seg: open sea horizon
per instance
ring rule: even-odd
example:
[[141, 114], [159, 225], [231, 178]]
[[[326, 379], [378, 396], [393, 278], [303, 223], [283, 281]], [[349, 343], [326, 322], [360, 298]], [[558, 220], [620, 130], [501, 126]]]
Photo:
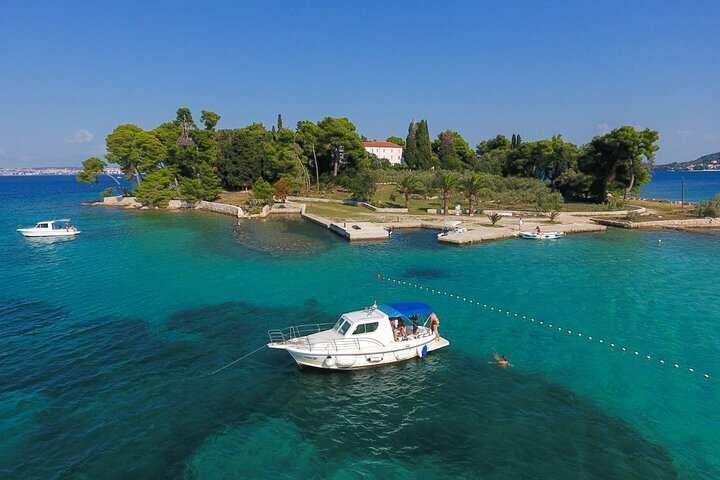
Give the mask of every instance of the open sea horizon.
[[[94, 201], [109, 183], [87, 186], [65, 176], [0, 178], [0, 479], [118, 478], [157, 479], [311, 478], [654, 479], [720, 479], [720, 361], [718, 315], [720, 311], [719, 232], [634, 231], [611, 229], [604, 233], [575, 234], [556, 242], [531, 242], [513, 239], [460, 248], [441, 245], [430, 230], [396, 230], [388, 242], [349, 243], [323, 228], [296, 218], [243, 221], [206, 212], [134, 210], [81, 206], [81, 202]], [[267, 343], [267, 330], [295, 324], [332, 322], [343, 312], [392, 301], [423, 301], [433, 305], [450, 346], [422, 359], [365, 371], [329, 373], [299, 370], [286, 352], [263, 349], [219, 373], [214, 371]], [[720, 189], [720, 173], [710, 172], [701, 194], [696, 172], [658, 172], [641, 196], [668, 199], [679, 177], [659, 173], [686, 173], [686, 201], [705, 201]], [[24, 238], [14, 229], [66, 216], [83, 232], [73, 240], [53, 241]], [[513, 367], [502, 369], [491, 363], [494, 351], [507, 355]], [[439, 295], [412, 286], [421, 285], [443, 293]], [[406, 284], [376, 279], [378, 274]]]

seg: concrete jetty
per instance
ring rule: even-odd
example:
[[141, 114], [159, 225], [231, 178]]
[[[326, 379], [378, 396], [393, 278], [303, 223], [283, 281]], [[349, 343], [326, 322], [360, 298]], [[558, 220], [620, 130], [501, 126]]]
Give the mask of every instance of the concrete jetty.
[[329, 228], [329, 229], [351, 241], [366, 240], [385, 240], [390, 238], [390, 231], [382, 225], [370, 222], [343, 222], [341, 223], [332, 223]]
[[302, 217], [314, 223], [322, 226], [351, 241], [374, 240], [387, 240], [390, 235], [390, 231], [382, 225], [370, 222], [357, 222], [353, 221], [339, 222], [334, 222], [319, 215], [307, 213], [303, 210]]
[[[461, 233], [452, 233], [437, 239], [442, 243], [461, 245], [474, 244], [487, 241], [504, 239], [518, 236], [518, 229], [514, 226], [492, 227], [473, 225], [475, 226], [467, 225], [468, 231]], [[542, 231], [554, 231], [563, 232], [567, 234], [605, 231], [607, 227], [598, 224], [582, 222], [551, 225], [543, 224]], [[527, 231], [532, 231], [532, 228], [528, 228]]]

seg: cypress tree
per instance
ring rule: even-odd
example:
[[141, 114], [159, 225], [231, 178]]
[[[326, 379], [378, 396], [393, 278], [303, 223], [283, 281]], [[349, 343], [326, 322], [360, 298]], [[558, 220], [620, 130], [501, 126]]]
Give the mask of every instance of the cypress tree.
[[520, 148], [521, 144], [521, 139], [520, 134], [517, 134], [516, 137], [516, 148]]
[[514, 149], [516, 148], [516, 134], [512, 134], [511, 144], [511, 148]]
[[283, 124], [281, 114], [278, 114], [277, 121], [277, 131], [278, 131], [282, 130], [283, 126]]
[[417, 141], [417, 162], [418, 168], [425, 169], [429, 169], [432, 164], [432, 146], [430, 138], [428, 125], [426, 120], [421, 120], [418, 125], [416, 143]]
[[409, 168], [414, 169], [418, 167], [417, 160], [417, 125], [413, 119], [409, 125], [405, 148], [404, 153], [405, 163]]

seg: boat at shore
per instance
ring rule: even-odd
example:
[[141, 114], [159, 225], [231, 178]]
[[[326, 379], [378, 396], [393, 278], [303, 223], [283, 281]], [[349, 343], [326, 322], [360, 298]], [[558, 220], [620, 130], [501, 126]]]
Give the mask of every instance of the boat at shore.
[[69, 237], [77, 235], [82, 232], [70, 224], [70, 219], [56, 219], [54, 220], [44, 221], [38, 222], [33, 228], [20, 228], [16, 230], [24, 236], [27, 237]]
[[291, 326], [284, 329], [274, 329], [268, 331], [270, 342], [266, 345], [270, 348], [286, 350], [300, 367], [311, 367], [332, 370], [353, 370], [406, 361], [417, 357], [421, 358], [434, 351], [449, 345], [448, 341], [434, 332], [429, 325], [434, 314], [432, 307], [424, 303], [412, 302], [381, 305], [374, 305], [365, 309], [342, 314], [336, 323]]
[[521, 231], [518, 235], [520, 238], [529, 239], [541, 240], [548, 239], [557, 239], [561, 238], [565, 236], [565, 232], [556, 232], [558, 231], [550, 232], [532, 232], [524, 231], [526, 232]]

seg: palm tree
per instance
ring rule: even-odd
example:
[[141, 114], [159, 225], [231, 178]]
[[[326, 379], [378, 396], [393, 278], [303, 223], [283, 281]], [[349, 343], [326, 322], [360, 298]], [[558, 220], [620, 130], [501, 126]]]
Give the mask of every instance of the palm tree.
[[403, 178], [401, 182], [398, 184], [397, 191], [404, 195], [405, 201], [405, 208], [407, 209], [409, 205], [410, 196], [418, 191], [419, 187], [419, 180], [415, 174], [409, 174]]
[[436, 182], [437, 188], [441, 190], [443, 198], [443, 214], [446, 215], [448, 214], [448, 206], [451, 193], [454, 191], [458, 184], [458, 178], [455, 174], [451, 173], [445, 173], [439, 172], [436, 178]]
[[483, 179], [481, 175], [476, 174], [472, 174], [471, 176], [464, 178], [461, 183], [461, 187], [463, 191], [467, 194], [469, 202], [469, 215], [473, 216], [474, 212], [474, 208], [477, 200], [477, 195], [484, 185]]

